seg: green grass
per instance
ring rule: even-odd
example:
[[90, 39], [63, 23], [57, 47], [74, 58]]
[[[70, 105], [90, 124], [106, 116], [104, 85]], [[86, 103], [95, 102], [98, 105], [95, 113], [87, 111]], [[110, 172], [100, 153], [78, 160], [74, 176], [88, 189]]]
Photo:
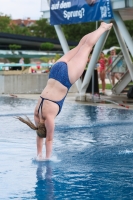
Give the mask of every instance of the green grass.
[[[112, 89], [112, 88], [111, 84], [106, 84], [106, 89]], [[99, 84], [99, 89], [103, 88], [102, 87], [102, 84]]]

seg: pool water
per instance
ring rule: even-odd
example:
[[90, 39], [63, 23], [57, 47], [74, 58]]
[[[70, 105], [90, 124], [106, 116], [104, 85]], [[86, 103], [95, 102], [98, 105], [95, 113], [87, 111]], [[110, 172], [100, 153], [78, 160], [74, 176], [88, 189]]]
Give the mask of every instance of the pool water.
[[54, 137], [53, 153], [50, 161], [44, 162], [38, 162], [35, 160], [36, 154], [36, 136], [35, 132], [25, 125], [15, 119], [14, 116], [22, 116], [26, 114], [29, 118], [33, 120], [33, 113], [36, 101], [9, 97], [0, 97], [0, 200], [30, 200], [34, 199], [39, 200], [90, 200], [133, 200], [133, 111], [131, 110], [108, 108], [101, 106], [96, 107], [65, 102], [62, 112], [55, 120], [56, 126]]

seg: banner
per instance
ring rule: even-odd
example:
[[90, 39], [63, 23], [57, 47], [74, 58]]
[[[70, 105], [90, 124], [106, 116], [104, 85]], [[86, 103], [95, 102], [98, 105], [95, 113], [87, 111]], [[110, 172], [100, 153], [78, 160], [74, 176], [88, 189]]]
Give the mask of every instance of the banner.
[[51, 25], [68, 24], [73, 24], [85, 22], [100, 21], [113, 19], [113, 14], [112, 10], [111, 1], [109, 0], [51, 0], [50, 7], [50, 23]]

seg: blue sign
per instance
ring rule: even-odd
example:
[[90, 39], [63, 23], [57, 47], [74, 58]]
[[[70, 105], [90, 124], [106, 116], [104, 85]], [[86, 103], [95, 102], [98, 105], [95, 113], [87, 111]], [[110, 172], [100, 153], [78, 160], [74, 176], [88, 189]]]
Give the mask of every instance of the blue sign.
[[104, 20], [108, 20], [113, 19], [113, 14], [110, 0], [51, 0], [50, 9], [50, 23], [51, 25], [68, 24], [73, 24], [85, 22], [100, 21]]

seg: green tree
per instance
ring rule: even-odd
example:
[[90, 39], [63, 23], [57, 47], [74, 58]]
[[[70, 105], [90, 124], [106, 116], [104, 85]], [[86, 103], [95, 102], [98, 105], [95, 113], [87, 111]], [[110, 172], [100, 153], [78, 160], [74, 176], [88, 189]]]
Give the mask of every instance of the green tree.
[[49, 42], [45, 43], [42, 43], [40, 46], [41, 49], [44, 50], [49, 50], [49, 51], [53, 49], [54, 47], [55, 46], [51, 43], [47, 43]]
[[15, 26], [14, 24], [10, 26], [10, 28], [9, 33], [23, 35], [32, 36], [32, 34], [29, 28], [30, 27], [23, 27], [16, 25]]
[[56, 54], [54, 58], [56, 62], [61, 56], [58, 54]]
[[94, 31], [96, 29], [96, 25], [95, 22], [90, 22], [90, 23], [74, 24], [66, 25], [62, 25], [62, 28], [67, 39], [67, 40], [72, 41], [79, 42], [79, 41], [82, 37], [90, 32]]
[[0, 32], [10, 33], [15, 34], [26, 35], [30, 35], [28, 36], [32, 35], [31, 31], [30, 31], [29, 27], [21, 27], [18, 25], [13, 24], [10, 16], [5, 15], [4, 17], [1, 13], [0, 18]]
[[[77, 24], [63, 25], [62, 28], [66, 37], [68, 41], [72, 41], [79, 42], [82, 37], [90, 32], [94, 31], [95, 29], [96, 31], [96, 22], [89, 22], [87, 23]], [[112, 28], [109, 34], [108, 38], [105, 44], [104, 48], [110, 48], [112, 46], [118, 46], [118, 41], [113, 29]], [[98, 26], [99, 26], [101, 22], [98, 22]], [[129, 24], [131, 23], [130, 21]], [[130, 30], [130, 25], [129, 28]], [[133, 34], [133, 31], [131, 31], [132, 32]], [[126, 21], [125, 23], [127, 23]]]
[[57, 54], [53, 57], [41, 57], [40, 60], [45, 63], [48, 63], [49, 59], [53, 59], [51, 58], [55, 59], [56, 62], [61, 56], [58, 54]]
[[106, 42], [104, 48], [108, 48], [107, 49], [113, 46], [119, 46], [119, 44], [117, 38], [113, 29], [111, 29], [111, 30], [108, 37]]
[[0, 32], [8, 32], [8, 30], [10, 26], [11, 19], [10, 16], [4, 15], [6, 16], [1, 16], [0, 14]]
[[[42, 18], [38, 20], [30, 27], [21, 27], [18, 25], [13, 24], [11, 20], [11, 17], [6, 15], [4, 17], [2, 13], [0, 13], [0, 32], [3, 32], [17, 34], [30, 36], [43, 37], [54, 39], [56, 39], [58, 38], [55, 30], [53, 26], [51, 26], [47, 20]], [[95, 30], [96, 28], [96, 22], [90, 22], [86, 23], [78, 24], [62, 25], [62, 28], [66, 37], [67, 40], [70, 41], [75, 42], [79, 42], [82, 37], [86, 34]], [[115, 34], [113, 29], [112, 29], [107, 40], [104, 48], [110, 48], [111, 46], [115, 46], [119, 45]], [[132, 37], [133, 37], [133, 20], [129, 20], [131, 21], [126, 21], [124, 22], [128, 30]], [[99, 24], [98, 27], [100, 24], [100, 22], [97, 23]]]
[[132, 37], [133, 37], [133, 20], [129, 20], [131, 21], [125, 21], [125, 24], [128, 30]]
[[10, 50], [17, 50], [21, 49], [21, 45], [14, 44], [10, 44], [9, 46]]
[[49, 24], [47, 20], [48, 19], [41, 18], [40, 20], [36, 21], [35, 25], [34, 23], [31, 27], [29, 27], [33, 35], [39, 37], [55, 38], [57, 38], [57, 37], [54, 27]]

